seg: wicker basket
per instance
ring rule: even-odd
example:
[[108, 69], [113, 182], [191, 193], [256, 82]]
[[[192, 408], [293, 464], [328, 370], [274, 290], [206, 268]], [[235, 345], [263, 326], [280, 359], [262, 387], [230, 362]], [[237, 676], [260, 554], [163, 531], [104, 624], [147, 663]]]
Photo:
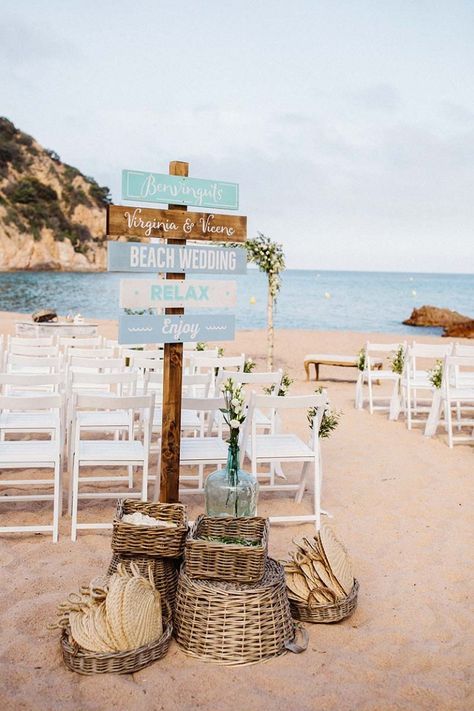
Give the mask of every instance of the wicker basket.
[[181, 570], [174, 617], [175, 637], [180, 647], [188, 654], [203, 660], [225, 665], [249, 664], [283, 654], [294, 646], [295, 624], [292, 619], [286, 590], [283, 567], [268, 557], [263, 578], [259, 584], [231, 584], [222, 582], [192, 579], [187, 573], [184, 565]]
[[[136, 554], [143, 556], [170, 558], [180, 558], [184, 552], [184, 545], [188, 529], [185, 505], [179, 504], [165, 504], [139, 501], [131, 499], [125, 499], [118, 502], [116, 515], [113, 523], [112, 548], [116, 553], [125, 554]], [[123, 515], [133, 513], [137, 511], [141, 512], [155, 518], [171, 521], [177, 524], [177, 528], [161, 528], [137, 525], [125, 523], [121, 520]]]
[[[267, 556], [268, 534], [268, 520], [260, 517], [238, 518], [231, 517], [213, 518], [201, 515], [197, 519], [188, 537], [185, 550], [186, 573], [190, 578], [223, 580], [227, 582], [256, 583], [261, 580], [264, 574]], [[261, 545], [249, 547], [202, 540], [200, 536], [219, 536], [238, 537], [259, 540]]]
[[351, 615], [354, 611], [357, 605], [359, 585], [358, 581], [354, 579], [354, 584], [348, 596], [334, 604], [311, 606], [305, 604], [294, 600], [290, 598], [290, 604], [293, 617], [298, 620], [311, 623], [328, 623], [337, 622]]
[[127, 571], [130, 572], [130, 563], [133, 562], [137, 565], [139, 570], [143, 577], [148, 578], [148, 567], [151, 566], [154, 581], [156, 589], [160, 592], [162, 599], [166, 600], [170, 605], [172, 610], [174, 609], [175, 600], [179, 574], [178, 561], [168, 558], [142, 557], [120, 555], [114, 552], [106, 575], [111, 575], [116, 572], [117, 567], [119, 563], [123, 563]]
[[105, 673], [112, 673], [123, 674], [135, 672], [165, 656], [168, 650], [173, 630], [171, 616], [168, 616], [164, 625], [164, 632], [160, 638], [148, 644], [135, 649], [112, 653], [100, 653], [88, 651], [69, 641], [69, 630], [63, 629], [61, 637], [61, 642], [63, 658], [66, 665], [70, 670], [86, 675]]

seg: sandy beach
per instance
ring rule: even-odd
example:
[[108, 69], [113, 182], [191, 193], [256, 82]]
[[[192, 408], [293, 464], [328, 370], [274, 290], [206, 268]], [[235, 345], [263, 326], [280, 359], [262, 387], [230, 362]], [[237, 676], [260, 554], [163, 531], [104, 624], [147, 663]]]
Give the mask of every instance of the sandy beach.
[[[340, 425], [331, 438], [323, 442], [324, 478], [322, 504], [332, 515], [331, 523], [350, 551], [360, 586], [359, 605], [353, 617], [337, 625], [307, 625], [310, 641], [305, 654], [288, 654], [262, 664], [240, 668], [222, 668], [187, 658], [173, 641], [167, 658], [133, 675], [82, 677], [67, 670], [62, 662], [57, 632], [47, 631], [47, 623], [54, 619], [56, 605], [82, 583], [104, 572], [111, 557], [110, 532], [80, 532], [76, 544], [70, 541], [70, 519], [63, 515], [58, 545], [45, 535], [4, 535], [0, 536], [1, 586], [0, 696], [5, 709], [41, 711], [107, 711], [111, 709], [159, 709], [164, 711], [293, 709], [297, 711], [361, 711], [473, 709], [472, 673], [473, 663], [471, 591], [474, 583], [471, 551], [474, 529], [469, 497], [472, 492], [473, 447], [459, 445], [450, 451], [442, 434], [431, 440], [423, 437], [419, 427], [407, 432], [403, 419], [389, 423], [386, 414], [354, 410], [355, 369], [320, 368], [321, 385], [327, 387], [333, 408], [343, 411]], [[286, 369], [294, 380], [290, 393], [311, 393], [316, 385], [306, 382], [302, 358], [310, 352], [356, 353], [370, 334], [284, 330], [276, 332], [276, 367]], [[264, 368], [265, 331], [240, 331], [234, 343], [225, 344], [226, 355], [244, 352]], [[275, 558], [285, 557], [294, 536], [313, 532], [310, 525], [273, 525], [270, 534], [270, 554]], [[266, 494], [260, 497], [259, 515], [290, 513], [295, 504], [287, 494]], [[307, 423], [303, 412], [285, 423], [303, 437]], [[200, 496], [186, 495], [192, 520], [204, 509]], [[104, 521], [112, 519], [114, 502], [93, 503]], [[15, 315], [1, 313], [0, 333], [13, 333]], [[42, 504], [25, 504], [23, 518], [41, 516]], [[424, 342], [447, 342], [414, 329], [412, 338]], [[1, 507], [2, 522], [15, 520], [14, 505]], [[400, 335], [370, 335], [373, 341], [400, 342]], [[103, 322], [100, 332], [113, 338], [115, 324]], [[309, 512], [310, 498], [307, 492], [301, 507]]]

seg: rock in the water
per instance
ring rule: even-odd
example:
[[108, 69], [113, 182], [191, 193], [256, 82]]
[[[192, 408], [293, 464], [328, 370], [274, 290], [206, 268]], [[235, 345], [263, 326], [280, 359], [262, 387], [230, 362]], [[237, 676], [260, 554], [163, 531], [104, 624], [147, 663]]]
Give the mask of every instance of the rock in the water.
[[474, 320], [472, 319], [459, 323], [454, 324], [445, 328], [443, 336], [463, 338], [474, 338]]
[[418, 308], [414, 308], [409, 319], [402, 321], [406, 325], [428, 327], [436, 326], [446, 328], [459, 324], [469, 322], [471, 318], [446, 308], [441, 308], [429, 305], [425, 305], [417, 309]]

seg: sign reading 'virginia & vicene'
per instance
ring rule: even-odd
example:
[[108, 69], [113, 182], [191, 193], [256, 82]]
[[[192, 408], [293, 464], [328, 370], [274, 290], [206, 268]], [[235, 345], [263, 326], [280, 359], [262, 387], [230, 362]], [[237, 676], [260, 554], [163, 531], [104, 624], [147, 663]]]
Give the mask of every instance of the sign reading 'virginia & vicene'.
[[107, 209], [107, 234], [115, 236], [124, 235], [145, 238], [149, 237], [170, 238], [181, 238], [193, 240], [245, 242], [247, 234], [247, 217], [241, 216], [194, 212], [185, 212], [178, 210], [167, 210], [110, 205]]

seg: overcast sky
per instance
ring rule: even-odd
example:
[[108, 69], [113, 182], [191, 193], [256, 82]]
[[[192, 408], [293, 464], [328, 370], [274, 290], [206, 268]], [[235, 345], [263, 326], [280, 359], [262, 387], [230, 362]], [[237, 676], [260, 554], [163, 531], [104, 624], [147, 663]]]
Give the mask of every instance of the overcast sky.
[[56, 150], [62, 159], [111, 188], [115, 203], [120, 203], [120, 173], [123, 168], [167, 172], [169, 160], [189, 160], [191, 175], [240, 183], [240, 214], [248, 215], [250, 236], [259, 230], [284, 243], [288, 266], [319, 269], [473, 272], [474, 257], [474, 2], [450, 0], [167, 0], [93, 0], [2, 0], [0, 7], [0, 112], [47, 147]]

